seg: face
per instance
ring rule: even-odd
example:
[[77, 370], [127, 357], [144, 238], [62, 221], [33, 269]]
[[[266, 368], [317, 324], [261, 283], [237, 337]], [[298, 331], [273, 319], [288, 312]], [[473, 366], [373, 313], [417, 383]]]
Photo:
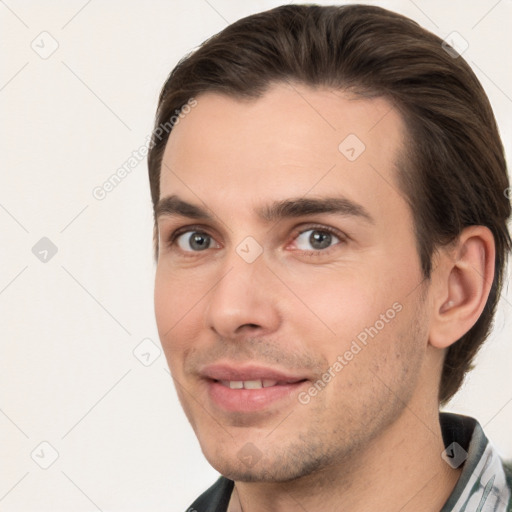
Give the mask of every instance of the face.
[[400, 116], [385, 99], [363, 99], [342, 91], [281, 84], [272, 86], [259, 100], [243, 101], [210, 92], [197, 97], [197, 105], [172, 131], [163, 157], [158, 212], [159, 252], [155, 288], [155, 311], [159, 333], [180, 401], [208, 460], [221, 474], [238, 481], [284, 481], [310, 474], [369, 448], [398, 419], [406, 404], [423, 392], [418, 384], [428, 345], [428, 320], [424, 306], [424, 289], [409, 206], [398, 189], [395, 162], [404, 138], [404, 126]]

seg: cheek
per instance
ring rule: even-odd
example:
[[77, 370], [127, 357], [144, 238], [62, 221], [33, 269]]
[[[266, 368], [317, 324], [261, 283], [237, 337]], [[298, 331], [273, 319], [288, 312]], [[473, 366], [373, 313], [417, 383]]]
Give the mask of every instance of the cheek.
[[196, 317], [199, 313], [198, 296], [199, 291], [195, 291], [188, 280], [179, 279], [163, 268], [158, 266], [155, 278], [154, 297], [155, 317], [162, 346], [171, 368], [175, 365], [177, 359], [182, 359], [183, 355], [189, 344], [188, 340], [193, 339], [201, 324]]
[[416, 322], [412, 313], [413, 301], [417, 299], [411, 292], [410, 283], [417, 278], [417, 269], [413, 266], [398, 268], [390, 262], [391, 258], [383, 259], [387, 265], [364, 265], [364, 271], [353, 266], [349, 269], [332, 270], [326, 275], [317, 274], [313, 280], [296, 280], [290, 286], [302, 301], [293, 300], [287, 301], [288, 307], [285, 316], [293, 320], [297, 331], [305, 334], [304, 341], [313, 349], [321, 353], [331, 364], [335, 363], [338, 357], [347, 353], [351, 367], [355, 368], [361, 364], [367, 368], [370, 364], [373, 368], [380, 365], [379, 360], [393, 368], [402, 351], [408, 348], [402, 346], [408, 329]]
[[362, 275], [342, 269], [338, 272], [333, 271], [323, 276], [317, 276], [312, 280], [298, 280], [290, 286], [299, 300], [292, 297], [287, 302], [288, 306], [287, 317], [304, 325], [304, 333], [313, 330], [331, 344], [335, 338], [340, 339], [348, 339], [356, 335], [362, 330], [375, 322], [393, 303], [388, 303], [390, 295], [380, 291], [369, 271]]
[[341, 329], [335, 341], [324, 348], [333, 376], [332, 381], [319, 398], [319, 404], [337, 411], [336, 416], [357, 419], [356, 423], [370, 425], [386, 415], [389, 410], [402, 407], [399, 404], [408, 403], [416, 387], [425, 353], [424, 347], [425, 333], [422, 329], [422, 323], [416, 314], [417, 309], [411, 301], [394, 309], [383, 310], [385, 320], [381, 320], [379, 308], [374, 312], [368, 313], [368, 320], [364, 321], [345, 316], [347, 323], [351, 324], [352, 335], [346, 334]]
[[165, 334], [170, 328], [171, 330], [176, 321], [176, 294], [172, 292], [170, 276], [167, 276], [165, 272], [162, 271], [160, 266], [158, 266], [155, 278], [154, 295], [155, 316], [161, 341], [163, 344], [166, 338]]

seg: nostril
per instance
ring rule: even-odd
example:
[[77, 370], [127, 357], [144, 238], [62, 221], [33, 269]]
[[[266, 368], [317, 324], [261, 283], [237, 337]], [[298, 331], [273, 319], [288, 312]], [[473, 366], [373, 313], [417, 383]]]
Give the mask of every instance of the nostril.
[[261, 329], [261, 326], [257, 324], [251, 323], [241, 324], [237, 329], [237, 333], [240, 333], [244, 331], [252, 331]]

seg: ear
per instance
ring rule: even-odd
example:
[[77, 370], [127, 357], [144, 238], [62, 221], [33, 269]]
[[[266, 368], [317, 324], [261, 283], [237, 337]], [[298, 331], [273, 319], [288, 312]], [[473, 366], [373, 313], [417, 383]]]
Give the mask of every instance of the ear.
[[490, 230], [483, 226], [471, 226], [464, 229], [454, 243], [440, 250], [438, 264], [433, 272], [432, 278], [435, 282], [433, 288], [434, 292], [429, 343], [436, 348], [443, 349], [448, 347], [469, 331], [479, 318], [485, 306], [490, 291], [494, 276], [495, 256], [495, 247], [494, 238]]

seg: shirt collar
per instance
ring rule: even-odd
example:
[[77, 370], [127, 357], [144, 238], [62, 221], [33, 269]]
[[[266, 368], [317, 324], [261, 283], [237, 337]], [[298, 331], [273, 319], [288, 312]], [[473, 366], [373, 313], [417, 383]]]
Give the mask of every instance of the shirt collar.
[[481, 426], [474, 418], [450, 413], [440, 413], [440, 422], [446, 449], [441, 456], [453, 467], [458, 467], [462, 465], [462, 471], [458, 481], [451, 495], [440, 512], [506, 512], [511, 495], [510, 487], [508, 487], [502, 461], [495, 447], [486, 437]]

